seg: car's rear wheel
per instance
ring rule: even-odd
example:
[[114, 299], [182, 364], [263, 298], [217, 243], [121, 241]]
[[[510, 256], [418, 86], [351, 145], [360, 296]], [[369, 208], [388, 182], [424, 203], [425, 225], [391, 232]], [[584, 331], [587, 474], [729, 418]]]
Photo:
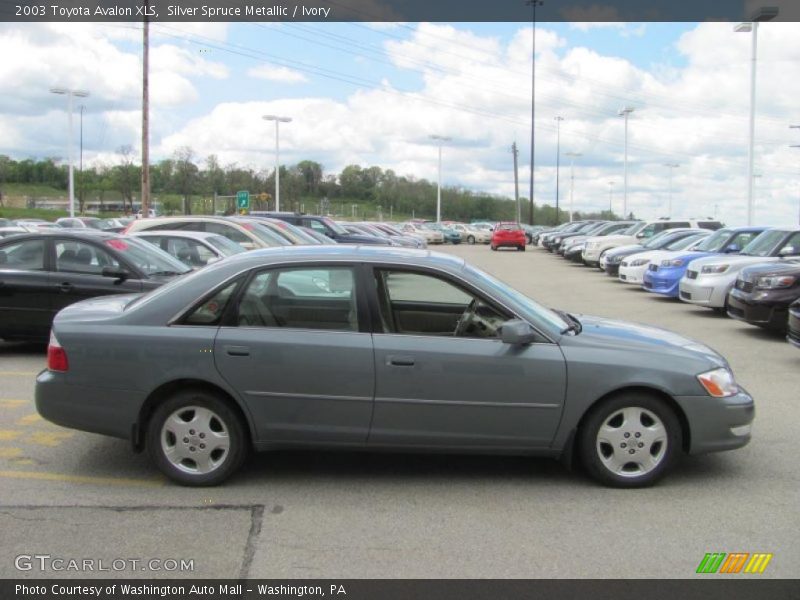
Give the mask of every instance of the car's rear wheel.
[[522, 246], [518, 246], [518, 251], [522, 251], [522, 252], [526, 251], [526, 248], [523, 244]]
[[175, 394], [157, 408], [149, 422], [147, 430], [147, 445], [149, 454], [158, 467], [167, 477], [180, 484], [190, 486], [209, 486], [219, 484], [232, 475], [240, 466], [246, 455], [247, 445], [244, 425], [238, 416], [225, 401], [215, 394], [200, 390], [186, 390]]
[[663, 400], [651, 395], [632, 392], [612, 397], [598, 405], [587, 417], [579, 433], [579, 451], [584, 466], [592, 477], [609, 486], [625, 488], [642, 487], [652, 485], [664, 475], [679, 454], [681, 447], [681, 431], [680, 424], [674, 412]]
[[497, 249], [498, 248], [494, 245], [492, 245], [490, 246], [492, 251], [496, 251]]
[[471, 245], [475, 244], [475, 237], [471, 235], [470, 234], [467, 238], [467, 243]]

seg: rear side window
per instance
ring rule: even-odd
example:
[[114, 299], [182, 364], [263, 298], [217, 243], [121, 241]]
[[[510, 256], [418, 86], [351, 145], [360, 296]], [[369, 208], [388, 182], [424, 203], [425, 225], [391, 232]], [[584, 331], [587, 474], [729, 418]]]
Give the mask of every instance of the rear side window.
[[0, 248], [0, 269], [29, 270], [40, 271], [44, 270], [45, 244], [45, 240], [27, 240], [11, 244], [8, 244]]
[[705, 229], [711, 230], [715, 231], [722, 228], [722, 224], [717, 221], [698, 221], [698, 227]]
[[60, 272], [100, 275], [105, 266], [119, 268], [119, 262], [109, 253], [102, 249], [91, 244], [78, 241], [69, 241], [65, 240], [55, 243], [56, 263], [56, 270]]
[[191, 311], [183, 320], [182, 324], [186, 325], [203, 326], [219, 326], [226, 307], [232, 296], [235, 289], [238, 284], [238, 280], [225, 286], [205, 300]]
[[666, 228], [670, 229], [675, 228], [690, 228], [691, 224], [688, 222], [671, 222], [667, 224]]
[[[169, 223], [164, 223], [156, 225], [152, 227], [142, 228], [147, 231], [166, 230], [183, 230], [190, 229], [190, 225], [193, 223], [181, 222], [173, 222]], [[202, 228], [197, 230], [202, 231]]]
[[205, 223], [205, 231], [223, 236], [236, 243], [251, 243], [250, 238], [234, 227], [226, 224], [208, 222], [210, 223]]

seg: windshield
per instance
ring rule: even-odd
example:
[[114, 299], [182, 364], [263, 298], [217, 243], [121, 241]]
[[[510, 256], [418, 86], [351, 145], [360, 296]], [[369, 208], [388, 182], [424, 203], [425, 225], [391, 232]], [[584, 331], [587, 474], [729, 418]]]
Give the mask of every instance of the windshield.
[[131, 237], [115, 238], [104, 240], [105, 244], [118, 252], [129, 262], [148, 275], [173, 275], [182, 274], [192, 270], [186, 265], [154, 245], [139, 239]]
[[523, 309], [523, 316], [536, 323], [554, 329], [557, 333], [562, 331], [570, 325], [552, 310], [541, 305], [522, 293], [483, 271], [468, 264], [464, 268], [465, 272], [479, 280], [492, 290], [502, 300], [506, 300]]
[[263, 225], [256, 223], [246, 223], [242, 225], [260, 240], [271, 246], [284, 246], [293, 245], [290, 241], [280, 236]]
[[348, 235], [348, 233], [345, 229], [330, 218], [324, 217], [321, 221], [326, 225], [338, 235]]
[[698, 234], [679, 239], [673, 242], [667, 244], [663, 249], [673, 251], [676, 250], [682, 250], [687, 248], [702, 238], [707, 237], [702, 234]]
[[718, 252], [722, 250], [730, 238], [732, 232], [728, 229], [720, 229], [705, 239], [701, 244], [696, 247], [696, 251], [709, 252]]
[[771, 231], [765, 231], [753, 240], [745, 247], [741, 253], [743, 255], [764, 257], [774, 255], [786, 236], [786, 231], [773, 230]]
[[242, 246], [223, 236], [215, 235], [207, 238], [208, 243], [221, 252], [224, 256], [228, 256], [246, 251]]
[[663, 248], [665, 244], [669, 243], [668, 239], [677, 234], [678, 232], [671, 230], [667, 230], [655, 235], [642, 245], [644, 248], [653, 249], [658, 249]]

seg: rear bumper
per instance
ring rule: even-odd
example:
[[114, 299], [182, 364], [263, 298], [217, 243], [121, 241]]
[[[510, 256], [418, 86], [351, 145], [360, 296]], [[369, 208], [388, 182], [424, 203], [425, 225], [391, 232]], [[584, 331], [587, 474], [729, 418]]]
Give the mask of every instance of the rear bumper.
[[143, 400], [140, 392], [71, 385], [64, 382], [65, 375], [45, 370], [37, 375], [35, 393], [36, 409], [42, 417], [51, 422], [64, 427], [130, 440], [133, 427], [137, 421]]
[[754, 399], [742, 388], [739, 393], [727, 398], [716, 398], [709, 396], [699, 396], [677, 397], [676, 400], [687, 416], [690, 429], [690, 439], [689, 454], [693, 455], [714, 452], [730, 450], [742, 447], [748, 444], [751, 438], [751, 427], [755, 414]]

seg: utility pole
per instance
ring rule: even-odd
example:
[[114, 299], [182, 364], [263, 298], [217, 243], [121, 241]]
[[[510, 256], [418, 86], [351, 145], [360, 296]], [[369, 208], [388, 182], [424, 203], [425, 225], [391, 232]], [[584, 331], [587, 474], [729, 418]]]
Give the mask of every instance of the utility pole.
[[543, 0], [527, 0], [525, 4], [532, 7], [532, 75], [531, 82], [532, 86], [531, 95], [531, 124], [530, 147], [530, 205], [529, 224], [534, 225], [534, 213], [535, 209], [534, 196], [534, 171], [535, 163], [534, 159], [535, 153], [535, 83], [536, 49], [536, 10], [538, 6], [543, 6]]
[[518, 176], [518, 164], [517, 160], [518, 156], [518, 151], [517, 146], [515, 141], [512, 145], [513, 162], [514, 170], [515, 198], [516, 205], [517, 211], [517, 224], [519, 224], [521, 220], [521, 209], [519, 193]]
[[559, 193], [560, 171], [560, 125], [564, 118], [560, 116], [556, 116], [554, 119], [557, 124], [557, 142], [556, 187], [556, 220], [555, 224], [558, 225], [560, 222]]
[[451, 137], [436, 135], [430, 135], [429, 138], [438, 142], [438, 170], [437, 193], [436, 218], [437, 223], [441, 223], [441, 187], [442, 165], [442, 145], [444, 142], [451, 141]]
[[614, 181], [610, 181], [608, 182], [609, 188], [609, 209], [610, 217], [614, 216], [613, 215], [613, 187], [616, 183]]
[[571, 152], [567, 152], [566, 156], [570, 157], [570, 200], [569, 219], [571, 223], [573, 221], [574, 203], [574, 159], [583, 156], [581, 153]]
[[80, 105], [80, 130], [79, 171], [79, 192], [78, 190], [79, 207], [82, 213], [84, 199], [83, 196], [83, 184], [82, 169], [83, 147], [83, 115], [85, 107], [84, 105]]
[[[800, 202], [799, 200], [798, 209], [798, 225], [800, 225]], [[790, 128], [793, 129], [799, 129], [800, 131], [800, 125], [791, 125]], [[791, 148], [795, 148], [800, 149], [800, 145], [792, 145]]]
[[625, 106], [618, 111], [618, 115], [624, 117], [625, 127], [624, 171], [624, 180], [623, 203], [623, 219], [627, 219], [627, 207], [628, 185], [628, 122], [630, 114], [635, 110], [633, 107]]
[[143, 84], [142, 91], [143, 95], [142, 108], [142, 159], [141, 182], [141, 210], [142, 218], [148, 218], [150, 213], [150, 188], [149, 165], [149, 20], [145, 16], [143, 31]]

